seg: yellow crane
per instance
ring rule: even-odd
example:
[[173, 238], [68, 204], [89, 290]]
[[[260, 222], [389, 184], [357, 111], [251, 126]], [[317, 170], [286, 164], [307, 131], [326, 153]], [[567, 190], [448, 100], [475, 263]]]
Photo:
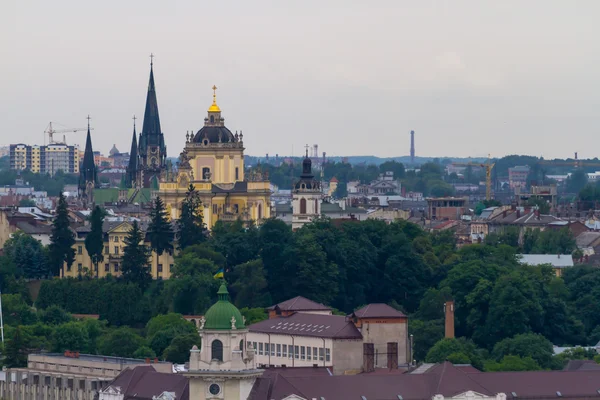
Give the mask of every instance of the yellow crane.
[[490, 155], [488, 155], [487, 163], [477, 163], [471, 162], [463, 163], [453, 162], [452, 165], [457, 166], [462, 166], [467, 167], [472, 166], [477, 167], [484, 168], [486, 172], [486, 200], [491, 200], [492, 196], [492, 191], [491, 174], [492, 170], [495, 165], [491, 160]]

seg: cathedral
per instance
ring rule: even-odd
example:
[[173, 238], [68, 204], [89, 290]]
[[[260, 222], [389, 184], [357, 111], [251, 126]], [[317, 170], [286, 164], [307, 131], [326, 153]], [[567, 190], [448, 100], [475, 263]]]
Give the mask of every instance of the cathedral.
[[162, 130], [161, 129], [153, 70], [153, 62], [151, 61], [150, 75], [148, 88], [142, 129], [138, 140], [136, 136], [135, 119], [129, 164], [126, 173], [126, 183], [129, 188], [153, 188], [158, 189], [159, 182], [165, 179], [168, 174], [167, 151]]
[[213, 101], [207, 111], [203, 126], [199, 130], [186, 133], [186, 144], [179, 157], [177, 173], [161, 180], [159, 194], [166, 204], [172, 219], [179, 218], [181, 204], [191, 183], [199, 193], [203, 203], [203, 220], [209, 230], [217, 221], [234, 221], [240, 219], [244, 221], [255, 221], [259, 223], [270, 216], [270, 187], [268, 179], [260, 173], [245, 174], [244, 165], [244, 137], [242, 131], [233, 133], [225, 125], [221, 110], [216, 101], [216, 86], [213, 86]]

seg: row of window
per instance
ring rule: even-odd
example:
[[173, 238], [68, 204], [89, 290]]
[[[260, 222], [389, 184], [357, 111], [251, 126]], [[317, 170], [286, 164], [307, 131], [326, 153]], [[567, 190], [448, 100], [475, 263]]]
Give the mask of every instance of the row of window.
[[[209, 167], [203, 167], [202, 170], [202, 179], [207, 180], [209, 180], [210, 179], [212, 175]], [[238, 181], [239, 179], [239, 167], [235, 167], [235, 180]]]
[[258, 355], [265, 356], [278, 357], [311, 361], [324, 361], [329, 362], [331, 358], [330, 348], [315, 347], [268, 343], [256, 342], [251, 342]]
[[[105, 262], [104, 267], [104, 271], [106, 272], [110, 272], [110, 264]], [[78, 263], [77, 267], [78, 272], [82, 272], [83, 268], [83, 267], [82, 263]], [[114, 272], [119, 272], [119, 263], [114, 263]], [[158, 264], [157, 268], [157, 272], [163, 272], [163, 266], [162, 264]], [[169, 264], [169, 272], [171, 272], [173, 268], [173, 264]], [[67, 266], [67, 272], [71, 272], [71, 266]], [[97, 271], [97, 267], [95, 265], [94, 267], [94, 271]]]

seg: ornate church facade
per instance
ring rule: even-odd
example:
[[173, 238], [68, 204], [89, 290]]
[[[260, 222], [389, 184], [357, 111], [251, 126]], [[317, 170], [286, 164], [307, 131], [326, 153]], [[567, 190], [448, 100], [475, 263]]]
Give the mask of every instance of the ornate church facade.
[[181, 209], [181, 204], [191, 183], [199, 193], [203, 203], [203, 219], [209, 230], [219, 220], [228, 222], [238, 220], [259, 222], [270, 217], [270, 183], [260, 172], [247, 176], [244, 169], [244, 144], [242, 131], [233, 133], [225, 126], [221, 111], [216, 101], [216, 89], [213, 85], [213, 101], [204, 120], [204, 126], [196, 132], [186, 132], [186, 144], [179, 157], [177, 174], [168, 177], [160, 182], [159, 195], [164, 201], [172, 219], [178, 219]]

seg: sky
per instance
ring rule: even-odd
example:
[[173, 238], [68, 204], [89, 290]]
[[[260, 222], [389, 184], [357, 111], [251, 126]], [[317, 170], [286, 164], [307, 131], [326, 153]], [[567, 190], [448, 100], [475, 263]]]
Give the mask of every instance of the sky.
[[[243, 130], [247, 155], [301, 155], [305, 144], [316, 144], [330, 156], [358, 155], [397, 156], [409, 155], [411, 129], [415, 131], [417, 156], [500, 157], [509, 154], [524, 154], [547, 157], [596, 157], [600, 123], [600, 1], [529, 0], [471, 1], [392, 0], [214, 1], [107, 0], [99, 1], [63, 0], [0, 0], [0, 143], [43, 144], [45, 127], [52, 121], [70, 128], [85, 127], [90, 114], [94, 149], [107, 154], [114, 143], [123, 152], [129, 151], [134, 114], [141, 128], [149, 73], [150, 54], [154, 53], [154, 69], [161, 123], [170, 157], [177, 157], [184, 146], [186, 131], [199, 131], [212, 100], [212, 86], [217, 85], [217, 101], [230, 131]], [[85, 132], [67, 134], [67, 143], [85, 145]]]

